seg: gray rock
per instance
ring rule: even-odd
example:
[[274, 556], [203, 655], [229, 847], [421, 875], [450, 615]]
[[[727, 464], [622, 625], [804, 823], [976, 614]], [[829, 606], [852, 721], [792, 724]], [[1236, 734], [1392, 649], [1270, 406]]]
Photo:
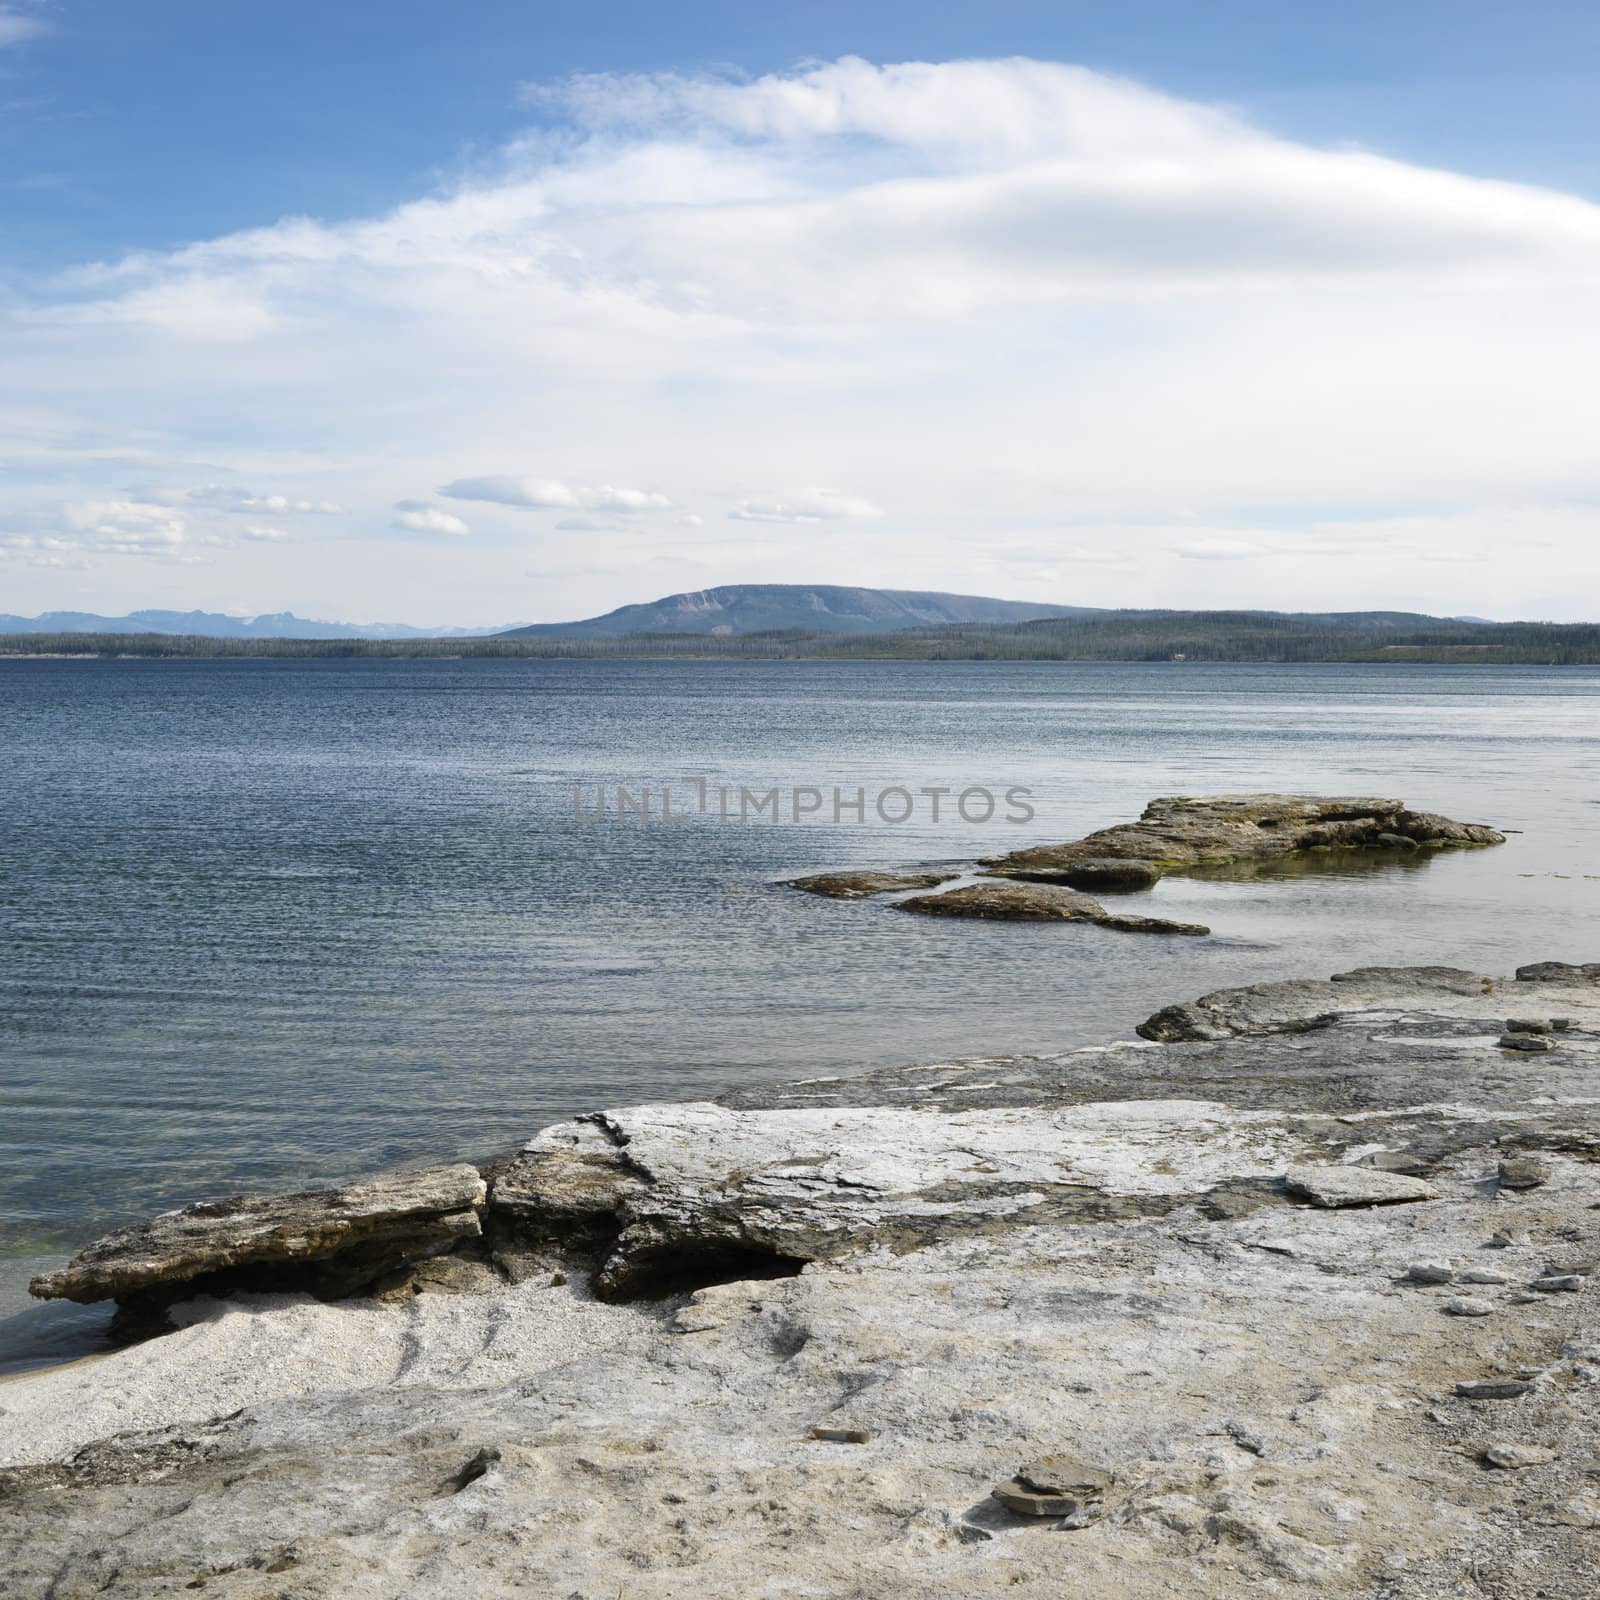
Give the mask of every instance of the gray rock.
[[1336, 1024], [1340, 1016], [1398, 1006], [1435, 1006], [1444, 999], [1481, 998], [1487, 980], [1466, 970], [1440, 967], [1354, 969], [1325, 980], [1293, 980], [1211, 992], [1192, 1002], [1164, 1007], [1135, 1029], [1145, 1039], [1165, 1043], [1217, 1041], [1229, 1038], [1316, 1032]]
[[1509, 1018], [1505, 1024], [1505, 1031], [1509, 1033], [1545, 1034], [1551, 1031], [1551, 1024], [1543, 1019], [1531, 1018]]
[[1404, 839], [1406, 846], [1462, 846], [1502, 844], [1505, 836], [1483, 825], [1458, 823], [1433, 813], [1410, 811], [1398, 799], [1338, 798], [1262, 794], [1170, 797], [1150, 801], [1138, 822], [1113, 826], [1066, 844], [1032, 847], [985, 860], [984, 865], [1003, 873], [1067, 868], [1085, 860], [1128, 859], [1151, 863], [1162, 870], [1235, 863], [1317, 849], [1378, 846], [1381, 839]]
[[1011, 1479], [993, 1488], [991, 1496], [1012, 1511], [1023, 1515], [1065, 1517], [1073, 1527], [1085, 1526], [1100, 1515], [1101, 1505], [1114, 1480], [1111, 1472], [1065, 1455], [1050, 1455], [1028, 1463]]
[[1589, 1255], [1563, 1255], [1554, 1257], [1546, 1261], [1543, 1275], [1555, 1277], [1575, 1276], [1590, 1277], [1600, 1270], [1600, 1257]]
[[1546, 1163], [1532, 1156], [1515, 1156], [1502, 1159], [1498, 1165], [1498, 1183], [1501, 1188], [1513, 1190], [1525, 1190], [1539, 1187], [1549, 1180], [1552, 1172]]
[[1497, 1044], [1502, 1050], [1525, 1053], [1547, 1053], [1555, 1049], [1555, 1042], [1550, 1038], [1543, 1035], [1523, 1033], [1506, 1033], [1499, 1037]]
[[1310, 1200], [1315, 1205], [1332, 1208], [1379, 1205], [1435, 1199], [1438, 1193], [1434, 1186], [1418, 1178], [1353, 1166], [1296, 1166], [1285, 1173], [1285, 1185], [1290, 1193]]
[[1501, 1229], [1493, 1233], [1487, 1242], [1489, 1247], [1497, 1249], [1526, 1247], [1529, 1242], [1526, 1232], [1518, 1229]]
[[1132, 858], [1091, 858], [1072, 860], [1062, 866], [1043, 866], [991, 867], [993, 874], [1029, 881], [1061, 884], [1080, 890], [1098, 892], [1133, 892], [1153, 888], [1163, 875], [1163, 869], [1154, 862]]
[[1529, 1288], [1540, 1293], [1547, 1294], [1566, 1292], [1580, 1292], [1584, 1285], [1584, 1278], [1579, 1274], [1544, 1275], [1529, 1284]]
[[931, 888], [950, 879], [954, 874], [947, 871], [892, 872], [871, 870], [827, 872], [789, 880], [787, 886], [809, 893], [832, 898], [851, 899], [902, 891]]
[[1520, 1379], [1502, 1378], [1459, 1382], [1455, 1386], [1455, 1394], [1462, 1398], [1472, 1400], [1506, 1400], [1520, 1398], [1532, 1392], [1535, 1386], [1532, 1381]]
[[1525, 965], [1516, 969], [1515, 977], [1518, 982], [1566, 984], [1583, 984], [1600, 982], [1600, 963], [1576, 964], [1547, 961]]
[[[183, 1334], [0, 1387], [0, 1564], [9, 1600], [143, 1600], [193, 1585], [265, 1595], [432, 1594], [502, 1600], [526, 1592], [745, 1600], [783, 1582], [868, 1600], [932, 1593], [981, 1600], [1034, 1591], [1230, 1600], [1247, 1590], [1365, 1596], [1403, 1549], [1407, 1594], [1451, 1591], [1472, 1552], [1502, 1590], [1514, 1556], [1561, 1594], [1588, 1595], [1581, 1552], [1544, 1510], [1585, 1489], [1596, 1357], [1577, 1297], [1507, 1321], [1504, 1384], [1528, 1393], [1534, 1375], [1510, 1364], [1563, 1351], [1531, 1409], [1456, 1399], [1435, 1407], [1447, 1426], [1418, 1432], [1405, 1419], [1475, 1332], [1440, 1316], [1443, 1292], [1396, 1292], [1377, 1268], [1417, 1258], [1480, 1259], [1491, 1211], [1528, 1218], [1551, 1268], [1595, 1250], [1594, 1069], [1578, 1048], [1539, 1064], [1537, 1098], [1481, 1041], [1507, 1008], [1600, 1017], [1600, 986], [1498, 1000], [1480, 975], [1370, 968], [1327, 982], [1237, 992], [1218, 1012], [1256, 1031], [1151, 1048], [1111, 1045], [743, 1088], [717, 1106], [631, 1106], [549, 1130], [496, 1169], [484, 1227], [498, 1257], [581, 1264], [574, 1293], [547, 1293], [536, 1279], [471, 1298], [417, 1297], [402, 1308], [253, 1301], [185, 1307]], [[1440, 1168], [1443, 1204], [1318, 1213], [1286, 1205], [1280, 1175], [1291, 1165], [1344, 1167], [1355, 1149], [1419, 1150]], [[1032, 1524], [976, 1494], [1053, 1438], [1120, 1466], [1113, 1490]], [[1519, 1505], [1461, 1449], [1520, 1421], [1560, 1453]], [[1469, 1179], [1520, 1148], [1562, 1153], [1561, 1181], [1529, 1199], [1492, 1201]], [[803, 1442], [813, 1421], [894, 1433], [894, 1449]], [[618, 1307], [586, 1293], [592, 1267], [618, 1292], [672, 1293], [665, 1304]], [[716, 1325], [680, 1336], [671, 1320], [687, 1285]], [[1268, 1459], [1208, 1445], [1224, 1427], [1240, 1444], [1272, 1418]], [[1094, 1524], [1078, 1542], [1029, 1536]]]
[[895, 910], [933, 916], [1018, 921], [1072, 921], [1093, 923], [1125, 931], [1205, 935], [1210, 931], [1205, 927], [1153, 918], [1114, 915], [1094, 899], [1075, 890], [1054, 885], [996, 880], [976, 883], [939, 894], [917, 895], [895, 902]]
[[1427, 1170], [1431, 1164], [1426, 1159], [1411, 1152], [1400, 1150], [1382, 1150], [1374, 1153], [1366, 1158], [1366, 1163], [1381, 1171], [1417, 1175]]
[[1457, 1275], [1456, 1281], [1465, 1285], [1504, 1285], [1510, 1282], [1509, 1275], [1498, 1270], [1485, 1268], [1464, 1270]]
[[1433, 1285], [1450, 1283], [1455, 1276], [1454, 1269], [1450, 1263], [1441, 1261], [1419, 1261], [1408, 1265], [1404, 1274], [1407, 1280], [1416, 1283]]
[[1456, 1316], [1471, 1317], [1482, 1317], [1491, 1315], [1494, 1309], [1493, 1305], [1487, 1301], [1478, 1298], [1461, 1296], [1448, 1299], [1443, 1308], [1446, 1313]]
[[487, 1187], [475, 1168], [462, 1164], [386, 1173], [334, 1187], [269, 1197], [244, 1196], [196, 1203], [113, 1233], [86, 1249], [61, 1270], [36, 1277], [29, 1286], [34, 1296], [87, 1302], [190, 1291], [224, 1292], [234, 1288], [302, 1288], [325, 1295], [352, 1294], [409, 1260], [481, 1232], [479, 1213]]
[[817, 1441], [856, 1444], [865, 1444], [870, 1442], [872, 1436], [869, 1430], [857, 1427], [824, 1425], [813, 1427], [810, 1431], [810, 1437]]
[[1486, 1446], [1483, 1452], [1483, 1461], [1495, 1467], [1508, 1470], [1519, 1470], [1549, 1464], [1558, 1459], [1558, 1452], [1542, 1446], [1496, 1441]]

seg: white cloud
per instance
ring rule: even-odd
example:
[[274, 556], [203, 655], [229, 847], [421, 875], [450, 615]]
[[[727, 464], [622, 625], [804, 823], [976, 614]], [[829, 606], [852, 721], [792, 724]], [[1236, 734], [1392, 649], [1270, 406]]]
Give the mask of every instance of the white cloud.
[[294, 542], [292, 536], [285, 530], [273, 527], [252, 525], [243, 530], [242, 537], [246, 540], [254, 542], [285, 544]]
[[235, 486], [208, 484], [179, 492], [178, 498], [183, 501], [230, 513], [283, 515], [290, 514], [336, 514], [344, 509], [336, 502], [270, 494], [262, 495]]
[[803, 524], [840, 519], [869, 519], [882, 517], [884, 512], [867, 499], [811, 488], [783, 498], [741, 500], [729, 513], [730, 519], [742, 521]]
[[611, 533], [625, 531], [628, 525], [625, 521], [615, 517], [602, 517], [579, 516], [562, 519], [555, 524], [556, 532]]
[[572, 486], [560, 481], [517, 476], [484, 476], [458, 479], [442, 486], [438, 492], [448, 498], [493, 503], [514, 507], [544, 509], [600, 509], [631, 513], [671, 508], [672, 501], [663, 494], [607, 484], [591, 486]]
[[[1579, 196], [1284, 139], [1233, 113], [1076, 67], [1018, 60], [879, 66], [850, 60], [744, 81], [715, 76], [589, 77], [537, 91], [564, 125], [510, 145], [493, 172], [371, 217], [331, 226], [297, 218], [17, 286], [0, 305], [8, 397], [0, 417], [0, 522], [118, 551], [198, 548], [239, 517], [265, 527], [344, 506], [388, 506], [418, 482], [446, 484], [439, 497], [565, 514], [512, 531], [490, 514], [471, 542], [416, 538], [372, 555], [382, 525], [286, 551], [254, 606], [427, 614], [492, 623], [508, 610], [570, 616], [649, 596], [673, 559], [703, 562], [694, 581], [817, 580], [1013, 593], [1090, 604], [1394, 605], [1581, 616], [1600, 590], [1600, 394], [1584, 375], [1600, 366], [1600, 208]], [[201, 486], [167, 496], [176, 542], [149, 510], [58, 528], [60, 506], [154, 501], [125, 487], [133, 470], [145, 481]], [[104, 562], [103, 610], [149, 602], [118, 562]], [[457, 476], [477, 466], [533, 461], [553, 477]], [[176, 569], [162, 573], [174, 604], [212, 599]], [[230, 598], [258, 580], [229, 535], [216, 560], [241, 568]], [[719, 541], [696, 533], [681, 504], [716, 507]], [[508, 609], [530, 563], [560, 578]], [[1539, 559], [1494, 564], [1495, 551], [1532, 549]]]
[[0, 49], [21, 43], [46, 31], [46, 25], [39, 19], [19, 13], [8, 7], [0, 7]]
[[1176, 553], [1185, 560], [1230, 561], [1246, 560], [1271, 553], [1260, 544], [1245, 540], [1230, 538], [1210, 538], [1190, 541], [1176, 546]]
[[66, 507], [63, 515], [66, 526], [80, 535], [79, 545], [106, 553], [174, 557], [186, 540], [187, 528], [185, 521], [166, 507], [137, 501], [115, 500], [77, 503]]
[[404, 500], [396, 504], [393, 526], [408, 531], [457, 537], [467, 536], [471, 529], [463, 519], [426, 502], [414, 500]]

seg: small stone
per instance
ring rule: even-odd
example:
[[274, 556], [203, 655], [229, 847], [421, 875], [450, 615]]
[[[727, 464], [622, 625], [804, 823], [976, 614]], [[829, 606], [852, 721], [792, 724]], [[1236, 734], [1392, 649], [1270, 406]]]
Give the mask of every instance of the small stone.
[[1113, 1480], [1112, 1473], [1068, 1455], [1054, 1454], [1027, 1463], [1013, 1478], [991, 1489], [991, 1496], [1012, 1511], [1025, 1515], [1063, 1517], [1069, 1519], [1063, 1526], [1073, 1528], [1085, 1526], [1100, 1515], [1100, 1503]]
[[1113, 1476], [1109, 1471], [1064, 1454], [1052, 1454], [1033, 1460], [1018, 1470], [1017, 1477], [1036, 1492], [1075, 1495], [1082, 1499], [1100, 1498], [1113, 1482]]
[[1498, 1270], [1486, 1268], [1478, 1268], [1461, 1272], [1457, 1276], [1457, 1281], [1462, 1284], [1479, 1285], [1506, 1285], [1510, 1280], [1509, 1275]]
[[1524, 1190], [1539, 1187], [1549, 1180], [1552, 1171], [1547, 1164], [1533, 1156], [1514, 1156], [1501, 1160], [1498, 1167], [1498, 1181], [1500, 1187], [1515, 1190]]
[[1408, 1282], [1433, 1285], [1450, 1283], [1454, 1277], [1454, 1268], [1449, 1262], [1427, 1260], [1410, 1263], [1403, 1274]]
[[1553, 1050], [1555, 1045], [1553, 1040], [1542, 1035], [1523, 1033], [1505, 1033], [1497, 1041], [1499, 1048], [1509, 1051], [1528, 1053], [1545, 1053]]
[[1097, 1503], [1082, 1504], [1058, 1523], [1058, 1531], [1077, 1531], [1098, 1520], [1103, 1513], [1103, 1507]]
[[1557, 1017], [1551, 1019], [1551, 1026], [1554, 1031], [1561, 1032], [1570, 1031], [1574, 1026], [1574, 1020], [1569, 1017]]
[[1292, 1168], [1285, 1174], [1285, 1185], [1289, 1192], [1307, 1199], [1316, 1205], [1327, 1208], [1366, 1206], [1433, 1199], [1439, 1193], [1432, 1185], [1418, 1178], [1396, 1173], [1380, 1172], [1368, 1167], [1303, 1165]]
[[1502, 1229], [1493, 1233], [1488, 1241], [1488, 1247], [1499, 1249], [1527, 1246], [1529, 1240], [1525, 1232], [1512, 1229]]
[[1429, 1164], [1425, 1159], [1411, 1152], [1400, 1150], [1383, 1150], [1374, 1153], [1367, 1158], [1367, 1164], [1379, 1171], [1413, 1175], [1426, 1171]]
[[1041, 1493], [1030, 1488], [1019, 1478], [1014, 1478], [993, 1487], [990, 1496], [1011, 1511], [1028, 1516], [1069, 1516], [1080, 1510], [1080, 1503], [1074, 1496]]
[[1531, 1381], [1516, 1379], [1486, 1379], [1458, 1382], [1455, 1386], [1456, 1395], [1467, 1400], [1504, 1400], [1518, 1398], [1532, 1392], [1534, 1385]]
[[1483, 1452], [1483, 1458], [1486, 1463], [1499, 1468], [1510, 1470], [1522, 1469], [1547, 1464], [1557, 1459], [1557, 1452], [1545, 1447], [1504, 1442], [1495, 1442], [1488, 1445]]
[[865, 1444], [870, 1442], [872, 1436], [869, 1430], [864, 1428], [844, 1426], [815, 1426], [810, 1431], [810, 1438], [820, 1441], [853, 1444]]
[[1446, 1313], [1457, 1316], [1474, 1317], [1489, 1316], [1493, 1311], [1493, 1306], [1487, 1301], [1471, 1297], [1453, 1297], [1446, 1302], [1444, 1309]]
[[1584, 1278], [1579, 1274], [1545, 1275], [1531, 1282], [1528, 1287], [1540, 1293], [1578, 1292], [1583, 1288]]
[[1544, 1274], [1548, 1276], [1591, 1276], [1600, 1270], [1600, 1258], [1588, 1257], [1560, 1257], [1547, 1260], [1544, 1267]]
[[672, 1333], [689, 1334], [712, 1331], [724, 1326], [727, 1320], [725, 1311], [714, 1306], [691, 1304], [677, 1310], [667, 1325]]
[[1506, 1021], [1506, 1032], [1512, 1034], [1522, 1034], [1541, 1035], [1551, 1031], [1551, 1024], [1545, 1020], [1532, 1018], [1511, 1018]]

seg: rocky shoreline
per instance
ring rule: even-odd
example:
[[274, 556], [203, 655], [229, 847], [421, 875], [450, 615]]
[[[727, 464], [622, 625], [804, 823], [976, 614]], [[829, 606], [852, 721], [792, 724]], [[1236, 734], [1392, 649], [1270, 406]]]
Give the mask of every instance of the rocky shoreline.
[[394, 1174], [313, 1194], [194, 1206], [110, 1237], [37, 1285], [44, 1294], [117, 1297], [138, 1322], [176, 1328], [93, 1362], [28, 1375], [0, 1389], [0, 1559], [17, 1596], [158, 1595], [194, 1589], [249, 1596], [626, 1596], [1235, 1595], [1243, 1588], [1358, 1596], [1590, 1596], [1600, 1545], [1600, 1210], [1600, 967], [1538, 962], [1508, 980], [1444, 968], [1380, 969], [1219, 992], [1157, 1012], [1133, 1039], [1056, 1055], [943, 1063], [600, 1113], [543, 1131], [502, 1163]]

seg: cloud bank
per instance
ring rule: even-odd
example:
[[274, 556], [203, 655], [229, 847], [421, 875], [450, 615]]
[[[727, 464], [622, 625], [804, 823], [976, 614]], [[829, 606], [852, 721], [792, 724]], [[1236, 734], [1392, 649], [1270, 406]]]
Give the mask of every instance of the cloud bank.
[[[209, 601], [220, 578], [267, 610], [318, 592], [326, 609], [447, 612], [464, 623], [515, 613], [573, 615], [710, 578], [839, 581], [991, 592], [1088, 604], [1368, 605], [1581, 616], [1600, 577], [1600, 401], [1587, 377], [1599, 360], [1600, 207], [1579, 196], [1279, 137], [1240, 114], [1072, 65], [1018, 59], [881, 65], [849, 59], [767, 77], [594, 75], [527, 89], [530, 129], [467, 180], [378, 216], [333, 223], [293, 217], [166, 252], [98, 262], [0, 299], [10, 395], [0, 414], [0, 530], [67, 541], [98, 609]], [[116, 557], [161, 550], [186, 559], [210, 537], [212, 570], [162, 565], [164, 590], [152, 595]], [[235, 517], [307, 519], [292, 547], [246, 549], [227, 528]], [[0, 547], [38, 609], [68, 599], [30, 546]], [[529, 570], [553, 575], [522, 605]], [[477, 506], [468, 524], [433, 498]], [[199, 485], [164, 497], [151, 481]]]

